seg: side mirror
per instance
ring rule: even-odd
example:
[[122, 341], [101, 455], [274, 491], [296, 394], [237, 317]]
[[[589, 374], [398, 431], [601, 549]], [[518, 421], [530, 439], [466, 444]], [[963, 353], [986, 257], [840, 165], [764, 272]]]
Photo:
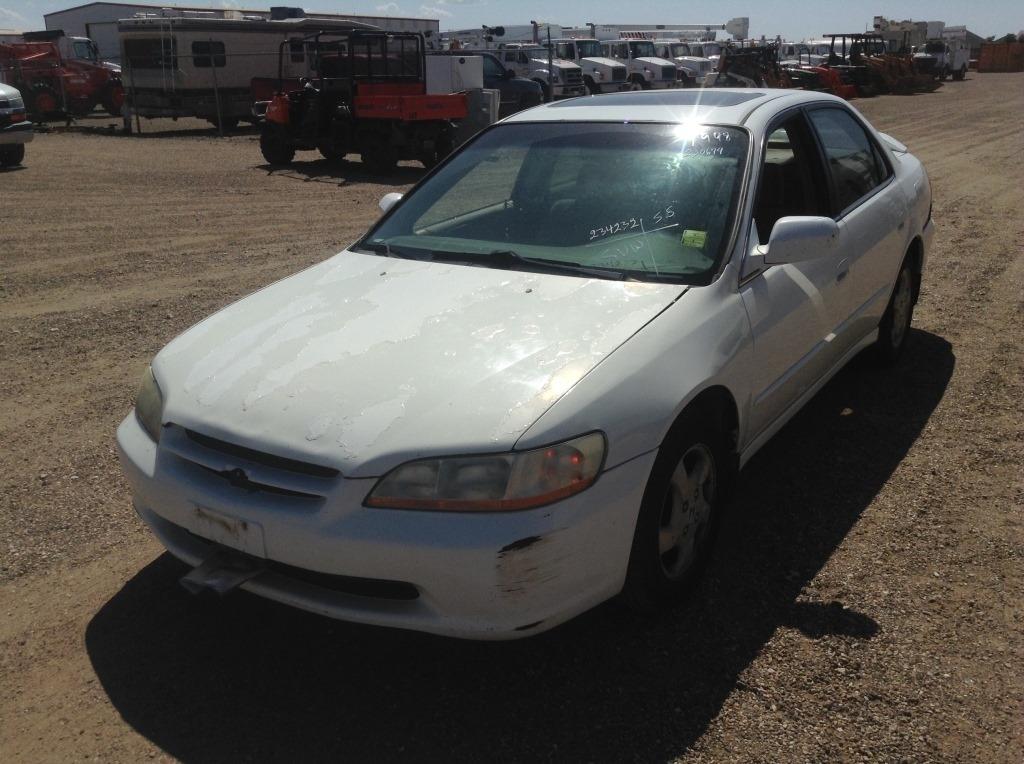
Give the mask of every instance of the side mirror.
[[837, 223], [832, 218], [812, 216], [791, 216], [781, 218], [775, 223], [767, 247], [758, 247], [765, 265], [778, 265], [806, 261], [823, 256], [832, 251], [837, 240], [839, 231]]
[[390, 192], [382, 197], [379, 202], [379, 206], [382, 212], [388, 212], [396, 203], [402, 199], [403, 195], [397, 192]]

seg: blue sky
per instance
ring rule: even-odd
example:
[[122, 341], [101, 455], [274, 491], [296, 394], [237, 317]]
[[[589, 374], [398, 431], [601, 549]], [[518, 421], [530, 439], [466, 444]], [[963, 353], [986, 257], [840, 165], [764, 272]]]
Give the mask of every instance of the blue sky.
[[[296, 4], [310, 11], [350, 12], [354, 14], [421, 16], [441, 19], [441, 29], [474, 27], [479, 25], [520, 24], [535, 20], [566, 25], [594, 23], [722, 23], [735, 16], [749, 16], [751, 36], [781, 36], [794, 40], [815, 37], [827, 32], [865, 30], [875, 14], [897, 19], [941, 20], [949, 24], [966, 24], [970, 30], [983, 36], [1004, 34], [1024, 29], [1024, 4], [1019, 0], [989, 0], [983, 3], [939, 0], [870, 1], [848, 0], [767, 0], [697, 4], [705, 10], [686, 10], [678, 0], [649, 0], [624, 10], [621, 0], [603, 0], [543, 2], [526, 0], [510, 3], [505, 0], [344, 0], [337, 2], [318, 0], [181, 0], [182, 4], [206, 7], [266, 8], [270, 5]], [[76, 0], [0, 0], [0, 28], [43, 29], [42, 14], [82, 4]], [[142, 0], [157, 6], [159, 0]]]

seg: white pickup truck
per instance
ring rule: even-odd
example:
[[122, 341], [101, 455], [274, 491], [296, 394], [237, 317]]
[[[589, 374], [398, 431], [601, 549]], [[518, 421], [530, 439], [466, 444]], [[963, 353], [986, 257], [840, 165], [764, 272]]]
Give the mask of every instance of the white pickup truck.
[[572, 61], [554, 57], [550, 59], [551, 66], [549, 71], [549, 53], [545, 48], [531, 44], [510, 43], [497, 50], [489, 51], [498, 56], [505, 68], [515, 71], [515, 75], [536, 81], [543, 89], [546, 101], [578, 96], [586, 94], [581, 66]]
[[573, 61], [581, 67], [585, 86], [589, 94], [596, 94], [614, 92], [628, 89], [628, 67], [620, 61], [603, 56], [600, 42], [595, 39], [580, 39], [561, 38], [552, 40], [554, 55], [560, 59]]
[[713, 61], [700, 55], [695, 55], [689, 43], [669, 40], [654, 40], [655, 51], [659, 57], [673, 61], [679, 69], [679, 75], [678, 80], [683, 87], [702, 87], [707, 77], [714, 69]]
[[628, 67], [630, 90], [662, 89], [678, 87], [678, 68], [672, 61], [656, 56], [654, 43], [649, 40], [627, 39], [601, 41], [602, 51], [605, 56], [625, 62]]

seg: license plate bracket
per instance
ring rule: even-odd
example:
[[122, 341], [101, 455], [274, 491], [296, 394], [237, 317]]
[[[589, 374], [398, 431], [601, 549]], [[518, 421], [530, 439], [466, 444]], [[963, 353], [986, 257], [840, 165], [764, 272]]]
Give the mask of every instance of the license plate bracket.
[[191, 519], [191, 530], [199, 536], [239, 551], [262, 558], [266, 557], [264, 537], [262, 526], [249, 520], [244, 520], [223, 512], [199, 505], [194, 505]]

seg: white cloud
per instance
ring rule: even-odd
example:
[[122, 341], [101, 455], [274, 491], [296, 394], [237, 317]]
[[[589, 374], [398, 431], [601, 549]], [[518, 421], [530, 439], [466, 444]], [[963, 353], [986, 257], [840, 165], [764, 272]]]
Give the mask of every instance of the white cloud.
[[420, 13], [426, 16], [451, 17], [452, 13], [448, 11], [441, 7], [421, 5], [419, 9]]
[[390, 16], [400, 15], [404, 13], [402, 9], [395, 2], [388, 2], [388, 3], [376, 6], [376, 11], [384, 15], [392, 15]]

